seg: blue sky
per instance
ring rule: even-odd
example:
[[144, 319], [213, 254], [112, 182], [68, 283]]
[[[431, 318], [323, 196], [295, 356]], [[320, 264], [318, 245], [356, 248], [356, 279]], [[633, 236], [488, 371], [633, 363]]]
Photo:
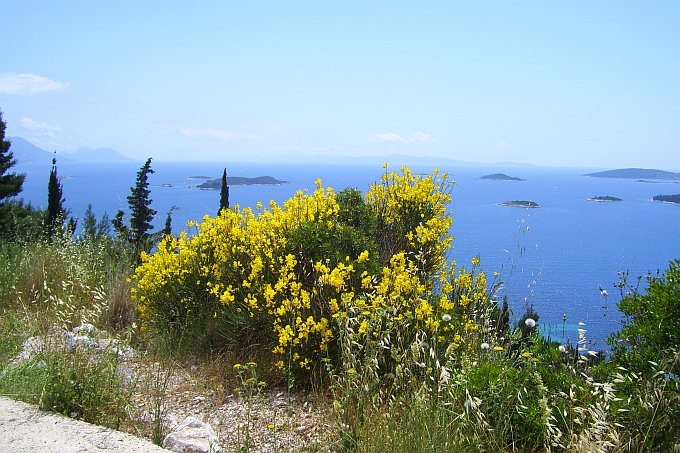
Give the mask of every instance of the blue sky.
[[153, 157], [158, 160], [274, 160], [407, 154], [482, 162], [521, 162], [541, 165], [614, 168], [628, 165], [680, 170], [680, 1], [608, 1], [330, 2], [308, 1], [171, 2], [131, 1], [101, 2], [4, 0], [0, 33], [0, 105], [10, 136], [21, 136], [48, 150], [71, 151], [81, 147], [110, 147], [135, 158]]

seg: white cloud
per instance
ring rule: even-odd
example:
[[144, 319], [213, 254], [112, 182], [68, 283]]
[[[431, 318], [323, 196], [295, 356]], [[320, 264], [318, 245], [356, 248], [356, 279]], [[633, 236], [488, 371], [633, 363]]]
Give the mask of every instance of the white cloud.
[[222, 141], [255, 141], [261, 139], [255, 135], [249, 134], [235, 133], [224, 129], [206, 128], [180, 128], [179, 130], [182, 135], [189, 137], [199, 137], [216, 139]]
[[398, 134], [391, 132], [384, 133], [376, 134], [371, 137], [372, 141], [387, 142], [394, 142], [405, 143], [405, 139]]
[[35, 133], [42, 136], [53, 137], [62, 130], [57, 126], [53, 126], [45, 122], [39, 121], [35, 121], [28, 117], [23, 117], [20, 121], [22, 128]]
[[54, 91], [62, 91], [69, 87], [67, 83], [51, 80], [45, 77], [40, 76], [28, 73], [23, 74], [11, 73], [0, 73], [0, 94], [30, 95]]
[[394, 142], [404, 144], [408, 144], [416, 142], [434, 142], [430, 135], [422, 131], [416, 131], [411, 134], [407, 135], [402, 135], [392, 132], [388, 132], [376, 134], [371, 137], [371, 141], [386, 142]]
[[416, 131], [407, 138], [411, 142], [434, 142], [434, 141], [430, 136], [430, 135], [424, 132], [420, 131]]

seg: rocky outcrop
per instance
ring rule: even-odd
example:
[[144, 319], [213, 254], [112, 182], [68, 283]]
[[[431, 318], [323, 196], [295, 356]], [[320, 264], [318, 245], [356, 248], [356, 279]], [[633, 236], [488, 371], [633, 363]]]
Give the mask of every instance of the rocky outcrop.
[[191, 416], [183, 420], [172, 432], [165, 437], [162, 444], [163, 448], [179, 453], [214, 453], [222, 451], [217, 435], [210, 425], [199, 420]]
[[136, 354], [133, 348], [126, 345], [119, 340], [108, 337], [107, 332], [98, 330], [94, 325], [86, 323], [76, 327], [70, 332], [57, 328], [53, 328], [45, 335], [31, 337], [24, 341], [21, 351], [11, 362], [18, 363], [31, 359], [34, 355], [51, 351], [60, 351], [82, 349], [94, 355], [106, 353], [116, 354], [120, 359], [125, 360], [134, 358]]

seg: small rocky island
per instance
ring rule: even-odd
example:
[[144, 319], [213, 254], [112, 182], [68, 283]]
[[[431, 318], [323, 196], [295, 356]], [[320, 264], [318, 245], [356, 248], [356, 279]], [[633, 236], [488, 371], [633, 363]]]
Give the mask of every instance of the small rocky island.
[[[276, 185], [287, 184], [288, 181], [279, 180], [270, 176], [262, 176], [250, 178], [248, 177], [238, 177], [230, 176], [227, 181], [229, 186], [252, 185]], [[221, 178], [216, 179], [210, 179], [196, 186], [198, 189], [215, 190], [219, 190], [221, 187]]]
[[486, 180], [503, 181], [525, 181], [527, 180], [517, 177], [511, 176], [501, 173], [494, 173], [496, 174], [491, 174], [482, 176], [478, 179]]
[[653, 197], [653, 201], [657, 201], [669, 203], [680, 204], [680, 194], [675, 194], [673, 195], [658, 195]]
[[621, 169], [611, 170], [587, 174], [583, 176], [603, 178], [641, 179], [670, 180], [680, 180], [680, 173], [676, 173], [667, 171], [653, 169], [631, 168]]
[[624, 200], [622, 199], [617, 197], [609, 196], [593, 196], [595, 197], [588, 198], [587, 201], [602, 202], [620, 202]]
[[499, 206], [517, 207], [524, 208], [540, 208], [541, 206], [537, 203], [533, 201], [519, 200], [515, 200], [511, 201], [508, 201], [500, 203], [499, 202]]

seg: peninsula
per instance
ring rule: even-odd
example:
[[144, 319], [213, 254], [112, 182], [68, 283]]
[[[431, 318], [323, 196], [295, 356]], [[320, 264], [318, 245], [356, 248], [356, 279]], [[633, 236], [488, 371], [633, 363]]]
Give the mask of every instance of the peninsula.
[[540, 208], [541, 206], [537, 203], [533, 201], [519, 200], [515, 200], [511, 201], [508, 201], [500, 203], [499, 202], [499, 206], [517, 207], [526, 208]]
[[[262, 176], [250, 178], [248, 177], [232, 177], [228, 177], [227, 181], [229, 186], [250, 185], [277, 185], [286, 184], [289, 182], [276, 179], [270, 176]], [[221, 178], [216, 179], [210, 179], [196, 186], [198, 189], [219, 190], [221, 187]]]
[[617, 197], [609, 196], [593, 196], [595, 197], [588, 198], [587, 201], [602, 202], [619, 202], [624, 200], [622, 199]]
[[673, 195], [658, 195], [653, 197], [653, 200], [656, 201], [665, 202], [669, 203], [680, 204], [680, 194], [675, 194]]
[[680, 180], [680, 173], [676, 173], [667, 171], [653, 169], [631, 168], [621, 169], [611, 170], [587, 174], [583, 176], [603, 178], [641, 179], [672, 180]]
[[482, 176], [478, 179], [486, 180], [503, 181], [524, 181], [526, 180], [518, 177], [511, 176], [501, 173], [494, 173], [496, 174], [491, 174]]

